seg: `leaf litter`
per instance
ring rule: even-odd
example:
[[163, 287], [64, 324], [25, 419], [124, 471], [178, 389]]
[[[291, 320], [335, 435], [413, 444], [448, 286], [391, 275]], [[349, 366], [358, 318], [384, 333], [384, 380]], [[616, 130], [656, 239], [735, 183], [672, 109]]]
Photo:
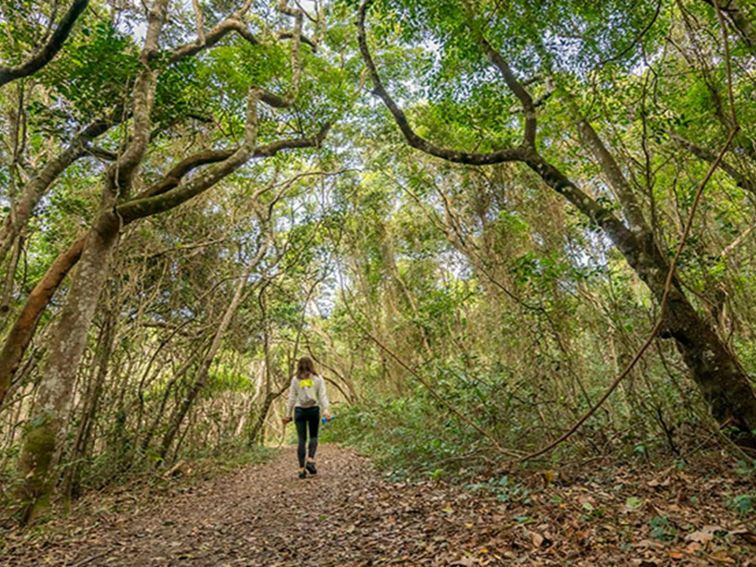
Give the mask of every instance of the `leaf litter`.
[[633, 565], [643, 567], [670, 565], [725, 565], [756, 566], [756, 537], [753, 511], [745, 516], [731, 505], [732, 497], [754, 491], [750, 480], [720, 471], [698, 475], [673, 469], [632, 470], [628, 467], [610, 467], [564, 478], [538, 477], [462, 486], [435, 481], [391, 482], [354, 451], [333, 445], [324, 445], [319, 456], [320, 475], [300, 481], [296, 476], [294, 448], [283, 448], [272, 461], [203, 479], [193, 478], [191, 467], [169, 480], [169, 488], [161, 493], [138, 489], [84, 498], [71, 513], [32, 530], [10, 529], [0, 533], [0, 565], [26, 566], [143, 565], [377, 566], [381, 565], [468, 566], [505, 565]]

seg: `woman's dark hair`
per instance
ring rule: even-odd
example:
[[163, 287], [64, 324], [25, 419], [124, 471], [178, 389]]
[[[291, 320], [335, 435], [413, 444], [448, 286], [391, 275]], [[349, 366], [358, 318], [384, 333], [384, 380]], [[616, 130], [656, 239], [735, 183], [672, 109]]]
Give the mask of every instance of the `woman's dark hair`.
[[298, 360], [297, 375], [297, 379], [303, 379], [316, 374], [315, 371], [313, 361], [308, 357], [303, 357]]

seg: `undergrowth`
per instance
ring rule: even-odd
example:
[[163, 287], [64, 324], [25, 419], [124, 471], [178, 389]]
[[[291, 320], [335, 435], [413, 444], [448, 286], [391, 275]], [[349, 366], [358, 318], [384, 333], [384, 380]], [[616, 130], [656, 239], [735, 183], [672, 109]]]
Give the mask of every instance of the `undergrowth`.
[[[108, 454], [101, 455], [90, 462], [83, 472], [79, 497], [72, 499], [59, 498], [54, 504], [47, 519], [56, 518], [60, 512], [83, 506], [91, 505], [106, 496], [144, 491], [159, 494], [211, 479], [219, 475], [245, 466], [266, 463], [275, 455], [275, 449], [257, 445], [252, 447], [240, 443], [218, 449], [194, 451], [172, 463], [156, 468], [154, 461], [147, 460], [133, 461], [130, 466], [110, 475], [105, 483], [98, 475], [108, 467]], [[0, 479], [0, 529], [12, 527], [16, 524], [14, 513], [18, 503], [15, 498], [20, 479], [13, 468], [2, 472]], [[44, 525], [47, 520], [43, 518], [37, 525]]]
[[[339, 408], [337, 418], [323, 428], [321, 439], [351, 446], [372, 459], [374, 463], [395, 479], [424, 478], [463, 481], [500, 472], [512, 459], [497, 451], [491, 442], [419, 385], [400, 398], [380, 398]], [[624, 417], [615, 409], [615, 415], [608, 418], [608, 412], [600, 413], [590, 420], [572, 437], [540, 460], [529, 462], [523, 468], [546, 470], [602, 457], [627, 464], [686, 467], [701, 452], [721, 449], [716, 433], [709, 434], [707, 443], [700, 443], [700, 437], [706, 437], [706, 423], [697, 422], [689, 415], [670, 422], [675, 428], [673, 441], [657, 427], [632, 428], [633, 418]], [[493, 392], [477, 392], [467, 384], [456, 387], [440, 379], [435, 390], [468, 421], [474, 421], [503, 447], [525, 453], [544, 445], [572, 424], [574, 418], [564, 418], [562, 423], [552, 424], [547, 435], [544, 431], [544, 422], [538, 423], [527, 404], [508, 403], [507, 411], [486, 410], [480, 400]], [[506, 388], [499, 388], [498, 395], [506, 403]], [[687, 432], [696, 428], [700, 434], [697, 438]], [[746, 461], [740, 460], [742, 466], [753, 466]], [[576, 410], [583, 413], [587, 405]], [[522, 392], [521, 397], [527, 399], [527, 392]]]

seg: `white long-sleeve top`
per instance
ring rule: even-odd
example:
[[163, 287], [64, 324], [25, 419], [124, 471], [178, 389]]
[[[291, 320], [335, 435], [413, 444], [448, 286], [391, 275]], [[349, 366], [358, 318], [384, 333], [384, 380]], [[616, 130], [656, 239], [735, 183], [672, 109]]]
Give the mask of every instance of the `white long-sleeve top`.
[[327, 395], [324, 379], [317, 375], [312, 375], [307, 378], [300, 379], [294, 376], [291, 381], [289, 392], [287, 416], [293, 416], [295, 407], [300, 407], [304, 408], [311, 407], [320, 406], [322, 412], [328, 411], [330, 404]]

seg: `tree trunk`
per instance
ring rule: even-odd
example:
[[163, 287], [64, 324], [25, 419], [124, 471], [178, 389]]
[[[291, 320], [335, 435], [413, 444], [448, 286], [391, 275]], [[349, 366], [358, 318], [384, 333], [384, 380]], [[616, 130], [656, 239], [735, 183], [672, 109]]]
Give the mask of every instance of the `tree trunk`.
[[264, 399], [256, 419], [249, 431], [247, 443], [250, 448], [254, 446], [260, 436], [263, 426], [273, 402], [283, 393], [281, 392], [267, 392]]
[[19, 462], [20, 473], [24, 481], [19, 490], [20, 499], [23, 503], [22, 521], [28, 523], [46, 511], [55, 482], [51, 464], [57, 444], [57, 438], [69, 405], [81, 355], [84, 349], [90, 325], [93, 318], [99, 297], [108, 273], [108, 264], [118, 237], [120, 225], [118, 218], [108, 210], [100, 214], [93, 229], [89, 232], [76, 275], [73, 279], [65, 304], [51, 336], [48, 356], [38, 394], [32, 411]]
[[[711, 325], [702, 318], [685, 296], [677, 278], [673, 278], [666, 308], [666, 329], [662, 336], [674, 338], [676, 345], [709, 407], [714, 417], [720, 424], [734, 427], [738, 432], [737, 441], [746, 447], [756, 448], [756, 397], [749, 377]], [[602, 210], [597, 203], [574, 186], [559, 170], [533, 152], [526, 163], [549, 185], [600, 226], [622, 254], [630, 266], [647, 286], [658, 302], [662, 300], [669, 263], [660, 250], [652, 234], [641, 229], [630, 230], [615, 217]]]
[[[750, 380], [713, 326], [704, 320], [687, 299], [676, 278], [667, 305], [667, 335], [675, 339], [677, 347], [711, 409], [714, 416], [720, 423], [733, 425], [746, 436], [746, 445], [756, 446], [753, 431], [756, 427], [756, 398], [750, 385]], [[624, 253], [628, 262], [648, 286], [657, 299], [661, 301], [664, 294], [664, 285], [669, 266], [651, 229], [646, 223], [636, 200], [628, 183], [610, 152], [587, 120], [581, 119], [578, 123], [578, 129], [584, 142], [592, 152], [618, 196], [636, 240], [645, 245], [634, 256]], [[716, 162], [718, 157], [710, 153], [708, 161]], [[573, 112], [579, 112], [573, 103]]]
[[64, 279], [71, 269], [79, 260], [87, 238], [86, 236], [79, 239], [64, 252], [59, 255], [31, 292], [22, 310], [10, 332], [6, 338], [0, 356], [0, 404], [2, 404], [11, 385], [12, 380], [22, 360], [28, 346], [33, 336], [42, 313]]
[[667, 321], [669, 334], [675, 339], [676, 345], [710, 408], [713, 416], [721, 425], [733, 427], [737, 430], [736, 440], [743, 446], [756, 449], [756, 397], [748, 375], [715, 330], [694, 308], [681, 293], [679, 297], [669, 300]]
[[78, 497], [80, 482], [80, 461], [86, 454], [104, 383], [107, 375], [115, 338], [115, 315], [113, 311], [108, 311], [105, 316], [102, 330], [100, 334], [96, 351], [96, 357], [97, 367], [95, 375], [92, 380], [93, 384], [88, 388], [76, 437], [71, 452], [69, 460], [71, 464], [67, 469], [63, 485], [63, 492], [67, 498]]

